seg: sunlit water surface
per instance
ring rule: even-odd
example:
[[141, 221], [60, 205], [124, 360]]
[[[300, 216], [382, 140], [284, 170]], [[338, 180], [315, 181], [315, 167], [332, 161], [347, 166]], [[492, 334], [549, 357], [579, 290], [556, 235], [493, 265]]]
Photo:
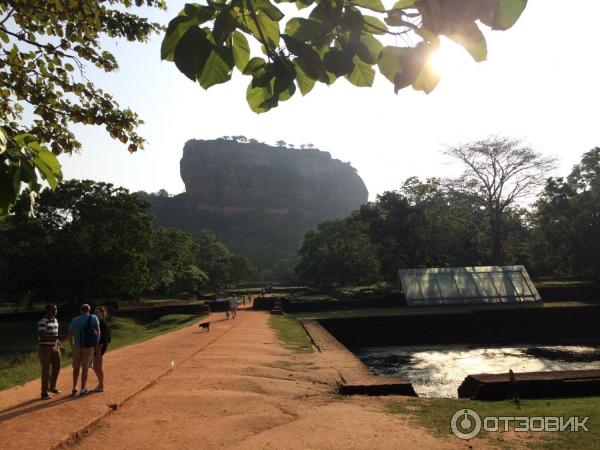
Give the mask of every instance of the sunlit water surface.
[[363, 347], [354, 350], [358, 357], [377, 375], [392, 375], [399, 376], [411, 382], [418, 395], [424, 397], [443, 397], [448, 398], [457, 397], [457, 389], [467, 375], [485, 373], [506, 373], [511, 369], [515, 372], [588, 369], [600, 369], [600, 346], [526, 346], [504, 347], [485, 347], [477, 348], [465, 345], [446, 345], [442, 346], [409, 346]]

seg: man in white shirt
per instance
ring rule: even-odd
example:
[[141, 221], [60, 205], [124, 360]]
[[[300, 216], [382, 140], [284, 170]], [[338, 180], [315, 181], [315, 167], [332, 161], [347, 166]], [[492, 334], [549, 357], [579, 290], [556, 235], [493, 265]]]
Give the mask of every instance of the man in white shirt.
[[46, 316], [39, 320], [38, 325], [38, 334], [39, 348], [38, 353], [41, 366], [41, 399], [44, 400], [50, 399], [49, 391], [56, 394], [61, 393], [56, 387], [56, 385], [61, 365], [61, 353], [64, 349], [61, 345], [59, 339], [59, 325], [56, 316], [59, 308], [54, 304], [49, 304], [46, 308]]

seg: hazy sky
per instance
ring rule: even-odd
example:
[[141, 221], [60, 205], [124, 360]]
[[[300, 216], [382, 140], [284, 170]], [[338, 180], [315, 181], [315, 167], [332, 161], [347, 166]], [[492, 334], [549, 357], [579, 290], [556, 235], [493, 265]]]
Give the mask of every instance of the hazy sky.
[[[149, 141], [146, 150], [130, 155], [125, 146], [111, 139], [103, 129], [79, 126], [74, 129], [84, 145], [81, 154], [61, 157], [65, 178], [86, 178], [113, 183], [134, 190], [181, 192], [185, 189], [178, 172], [183, 144], [190, 139], [211, 139], [226, 135], [244, 135], [272, 144], [281, 139], [294, 144], [310, 143], [343, 161], [350, 161], [363, 179], [373, 200], [382, 191], [397, 189], [407, 177], [455, 176], [461, 170], [439, 153], [442, 148], [497, 134], [522, 138], [541, 153], [559, 156], [558, 175], [567, 174], [583, 153], [600, 144], [598, 112], [600, 105], [600, 28], [597, 24], [600, 8], [599, 0], [574, 0], [567, 2], [555, 0], [531, 0], [522, 17], [513, 28], [505, 32], [493, 32], [483, 26], [488, 42], [488, 61], [476, 64], [464, 50], [447, 41], [439, 58], [443, 79], [430, 95], [407, 88], [394, 95], [392, 84], [378, 74], [373, 88], [356, 88], [341, 78], [332, 86], [318, 86], [305, 98], [299, 94], [270, 112], [259, 115], [252, 113], [245, 101], [245, 90], [250, 78], [235, 74], [233, 81], [205, 91], [180, 73], [172, 63], [160, 61], [159, 50], [162, 36], [156, 36], [148, 45], [111, 42], [106, 46], [118, 57], [121, 68], [116, 74], [90, 77], [114, 95], [122, 106], [130, 106], [146, 121], [140, 132]], [[183, 7], [184, 1], [170, 1], [167, 13], [152, 13], [153, 19], [165, 24]]]

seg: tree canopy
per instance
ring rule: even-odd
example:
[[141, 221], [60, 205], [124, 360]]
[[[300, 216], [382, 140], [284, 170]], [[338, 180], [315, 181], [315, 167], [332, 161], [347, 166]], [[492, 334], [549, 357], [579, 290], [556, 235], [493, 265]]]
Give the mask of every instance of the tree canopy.
[[600, 234], [600, 147], [596, 147], [584, 154], [580, 163], [575, 165], [568, 177], [549, 178], [536, 206], [536, 212], [534, 216], [534, 223], [536, 230], [534, 250], [540, 270], [554, 274], [590, 278], [600, 281], [600, 242], [597, 238]]
[[[303, 96], [308, 94], [317, 82], [329, 85], [342, 77], [359, 88], [373, 85], [376, 65], [381, 74], [393, 83], [395, 92], [408, 86], [428, 93], [437, 85], [438, 77], [427, 63], [429, 56], [438, 48], [440, 36], [445, 36], [463, 46], [477, 62], [487, 58], [487, 43], [478, 24], [484, 24], [495, 30], [507, 30], [517, 21], [527, 4], [527, 0], [398, 0], [389, 9], [379, 0], [299, 0], [274, 2], [294, 4], [299, 14], [286, 14], [269, 0], [208, 0], [207, 4], [188, 4], [169, 24], [161, 49], [161, 59], [173, 62], [182, 73], [205, 89], [230, 80], [234, 69], [251, 78], [246, 94], [248, 105], [256, 113], [265, 112], [292, 97], [298, 88]], [[260, 55], [254, 50], [260, 47]]]
[[59, 184], [55, 190], [43, 189], [37, 202], [35, 216], [30, 215], [31, 199], [26, 191], [17, 200], [13, 214], [0, 221], [0, 244], [3, 250], [0, 254], [0, 301], [7, 298], [52, 301], [81, 301], [101, 298], [108, 299], [123, 298], [148, 293], [164, 295], [193, 294], [210, 283], [214, 286], [246, 278], [255, 270], [245, 258], [232, 253], [209, 232], [199, 234], [199, 239], [194, 239], [191, 234], [172, 228], [152, 228], [152, 215], [148, 212], [149, 204], [138, 196], [114, 185], [86, 180], [71, 180]]
[[542, 155], [517, 139], [493, 136], [488, 139], [448, 148], [445, 153], [461, 162], [466, 170], [456, 187], [471, 198], [474, 203], [485, 209], [491, 230], [492, 252], [492, 263], [499, 265], [503, 264], [503, 231], [505, 213], [509, 207], [521, 199], [533, 194], [543, 186], [546, 178], [555, 165], [557, 159]]
[[0, 1], [0, 169], [0, 217], [5, 214], [20, 192], [22, 183], [27, 184], [31, 192], [39, 192], [41, 188], [39, 177], [47, 181], [50, 187], [55, 188], [62, 175], [55, 155], [76, 151], [82, 146], [69, 127], [74, 123], [103, 126], [111, 137], [127, 145], [131, 153], [144, 145], [144, 140], [135, 131], [141, 120], [132, 110], [120, 107], [114, 98], [87, 78], [86, 69], [88, 65], [108, 74], [119, 68], [115, 56], [103, 47], [104, 37], [144, 42], [162, 27], [128, 11], [134, 5], [165, 9], [165, 0], [113, 0], [106, 2], [91, 0], [65, 1], [31, 0]]

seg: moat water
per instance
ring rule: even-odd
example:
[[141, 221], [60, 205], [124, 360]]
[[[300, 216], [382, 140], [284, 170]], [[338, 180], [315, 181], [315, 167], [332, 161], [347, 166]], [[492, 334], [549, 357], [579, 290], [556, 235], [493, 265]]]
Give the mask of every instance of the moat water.
[[363, 347], [354, 350], [358, 357], [376, 374], [384, 376], [389, 375], [399, 376], [411, 382], [418, 395], [422, 397], [436, 397], [453, 398], [457, 397], [457, 389], [467, 375], [485, 373], [505, 373], [512, 369], [515, 373], [522, 372], [559, 370], [600, 369], [600, 346], [538, 346], [528, 345], [505, 347], [478, 347], [466, 345], [445, 345], [429, 346], [407, 346]]

